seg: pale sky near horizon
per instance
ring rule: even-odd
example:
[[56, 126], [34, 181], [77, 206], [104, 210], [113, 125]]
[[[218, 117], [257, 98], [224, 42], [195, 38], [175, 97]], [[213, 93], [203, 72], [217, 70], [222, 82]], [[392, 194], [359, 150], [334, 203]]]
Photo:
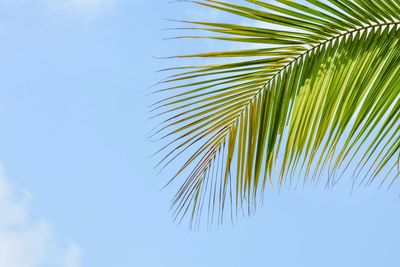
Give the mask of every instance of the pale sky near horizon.
[[299, 267], [378, 266], [399, 267], [400, 215], [400, 199], [397, 190], [379, 190], [375, 187], [357, 190], [351, 195], [348, 183], [329, 191], [307, 188], [280, 194], [273, 192], [266, 196], [264, 205], [250, 218], [206, 231], [190, 232], [185, 225], [178, 226], [172, 220], [168, 209], [173, 189], [160, 190], [167, 179], [153, 170], [154, 160], [148, 158], [156, 147], [144, 139], [151, 126], [147, 106], [150, 100], [146, 95], [147, 88], [163, 77], [155, 71], [172, 62], [158, 60], [154, 58], [208, 46], [209, 42], [195, 42], [160, 41], [168, 34], [160, 29], [170, 26], [164, 18], [182, 19], [192, 17], [218, 19], [218, 12], [204, 13], [190, 4], [168, 4], [168, 0], [0, 0], [0, 267], [132, 267], [139, 266], [162, 267], [233, 267], [254, 266]]

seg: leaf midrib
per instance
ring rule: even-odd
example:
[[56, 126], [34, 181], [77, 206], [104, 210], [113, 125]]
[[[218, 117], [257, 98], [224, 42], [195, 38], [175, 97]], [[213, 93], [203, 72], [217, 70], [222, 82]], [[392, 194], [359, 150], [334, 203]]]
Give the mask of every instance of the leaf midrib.
[[290, 62], [283, 67], [272, 76], [254, 95], [249, 101], [249, 103], [243, 107], [243, 109], [236, 118], [226, 130], [226, 134], [229, 134], [231, 132], [232, 128], [243, 115], [243, 113], [247, 110], [249, 106], [254, 100], [266, 87], [270, 83], [279, 75], [283, 72], [290, 66], [295, 63], [306, 55], [312, 52], [322, 46], [328, 43], [336, 40], [342, 37], [358, 32], [366, 30], [373, 28], [386, 27], [384, 26], [400, 25], [400, 21], [392, 21], [394, 22], [381, 23], [377, 24], [373, 24], [348, 31], [342, 33], [325, 40], [309, 49], [295, 58]]

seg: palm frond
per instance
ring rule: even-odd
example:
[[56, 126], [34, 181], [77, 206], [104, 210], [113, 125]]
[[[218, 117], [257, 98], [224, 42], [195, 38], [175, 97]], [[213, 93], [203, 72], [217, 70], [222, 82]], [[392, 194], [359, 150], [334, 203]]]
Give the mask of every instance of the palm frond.
[[215, 22], [182, 21], [192, 29], [209, 33], [204, 35], [182, 36], [189, 38], [206, 38], [247, 44], [249, 48], [229, 51], [212, 51], [176, 57], [215, 59], [228, 58], [217, 63], [171, 68], [175, 73], [163, 82], [164, 88], [158, 90], [168, 95], [153, 105], [155, 115], [164, 118], [154, 134], [171, 141], [159, 152], [164, 156], [158, 166], [163, 166], [190, 153], [172, 180], [184, 174], [186, 178], [171, 203], [174, 214], [179, 220], [189, 214], [191, 226], [197, 226], [203, 213], [208, 215], [208, 224], [215, 222], [221, 223], [225, 215], [250, 214], [254, 211], [266, 188], [296, 185], [300, 182], [318, 184], [323, 176], [327, 186], [334, 185], [341, 176], [351, 177], [355, 183], [370, 184], [377, 179], [381, 185], [390, 185], [400, 176], [400, 3], [396, 0], [332, 0], [326, 1], [308, 0], [306, 6], [297, 1], [279, 0], [272, 4], [266, 2], [249, 0], [240, 5], [222, 1], [206, 0], [193, 3], [248, 19], [247, 26], [229, 23]]

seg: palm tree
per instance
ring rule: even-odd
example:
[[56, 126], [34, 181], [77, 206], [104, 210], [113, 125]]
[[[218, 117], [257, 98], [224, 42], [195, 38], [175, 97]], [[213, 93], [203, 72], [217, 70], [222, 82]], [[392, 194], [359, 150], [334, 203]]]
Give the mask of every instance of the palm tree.
[[189, 38], [206, 38], [241, 43], [244, 48], [226, 51], [211, 51], [175, 57], [180, 58], [203, 58], [207, 63], [168, 69], [175, 72], [163, 81], [164, 87], [158, 91], [166, 95], [152, 107], [157, 116], [164, 118], [154, 134], [169, 140], [160, 150], [162, 157], [159, 166], [167, 165], [171, 162], [184, 159], [181, 168], [177, 170], [171, 181], [181, 177], [185, 178], [171, 204], [175, 218], [181, 220], [188, 215], [191, 227], [197, 225], [202, 214], [208, 215], [208, 223], [221, 222], [226, 215], [252, 214], [267, 188], [283, 188], [305, 184], [332, 186], [342, 177], [351, 178], [354, 185], [368, 185], [374, 182], [390, 187], [399, 177], [400, 135], [400, 0], [311, 0], [303, 1], [279, 0], [269, 3], [261, 1], [243, 0], [243, 4], [211, 0], [193, 1], [199, 5], [233, 14], [247, 20], [248, 24], [215, 22], [183, 21], [191, 30], [209, 32], [205, 35], [183, 36]]

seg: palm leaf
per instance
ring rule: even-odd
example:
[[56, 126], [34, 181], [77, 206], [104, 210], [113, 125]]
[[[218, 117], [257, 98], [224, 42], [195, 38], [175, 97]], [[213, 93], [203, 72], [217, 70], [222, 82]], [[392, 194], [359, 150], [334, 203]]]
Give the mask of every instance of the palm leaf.
[[165, 97], [153, 105], [154, 115], [163, 118], [154, 135], [171, 141], [159, 151], [162, 156], [159, 166], [164, 166], [177, 159], [186, 159], [171, 180], [181, 177], [185, 178], [172, 202], [173, 213], [179, 221], [189, 215], [191, 226], [198, 226], [203, 213], [208, 216], [208, 224], [221, 223], [226, 215], [252, 214], [267, 187], [289, 187], [308, 183], [319, 184], [324, 176], [325, 186], [332, 186], [343, 176], [350, 178], [357, 184], [370, 184], [375, 181], [389, 186], [399, 177], [400, 125], [400, 2], [393, 0], [366, 1], [334, 0], [325, 1], [311, 0], [305, 6], [298, 1], [279, 0], [272, 4], [260, 1], [245, 1], [240, 5], [222, 1], [206, 0], [193, 3], [248, 19], [247, 26], [229, 23], [215, 22], [183, 21], [190, 29], [209, 33], [204, 35], [182, 36], [188, 38], [206, 38], [247, 44], [248, 49], [199, 53], [176, 57], [186, 58], [220, 59], [220, 63], [211, 63], [167, 69], [174, 72], [163, 84], [167, 85], [157, 91], [164, 93]]

